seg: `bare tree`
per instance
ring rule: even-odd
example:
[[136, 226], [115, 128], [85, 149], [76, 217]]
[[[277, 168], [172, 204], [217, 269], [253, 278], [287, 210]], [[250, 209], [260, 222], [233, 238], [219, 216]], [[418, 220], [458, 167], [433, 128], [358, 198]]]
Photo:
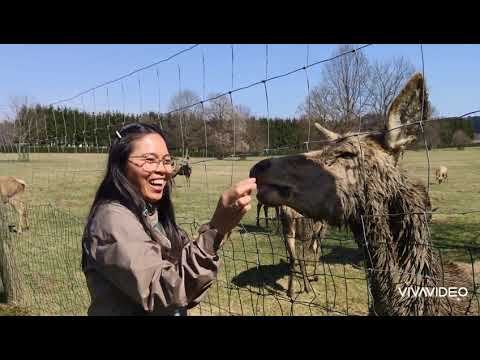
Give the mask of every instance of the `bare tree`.
[[402, 57], [400, 57], [384, 62], [376, 62], [370, 66], [370, 73], [368, 86], [369, 100], [368, 102], [369, 106], [374, 113], [383, 116], [386, 120], [387, 112], [392, 102], [399, 92], [406, 81], [411, 77], [414, 72], [414, 67], [411, 62]]
[[[179, 127], [178, 131], [174, 131], [180, 136], [183, 157], [188, 153], [188, 147], [198, 145], [196, 144], [192, 144], [192, 140], [195, 138], [196, 128], [196, 120], [199, 118], [201, 110], [201, 105], [192, 105], [200, 102], [200, 97], [193, 91], [188, 89], [180, 91], [173, 96], [170, 101], [168, 107], [169, 111], [175, 111], [172, 116], [174, 121], [178, 121]], [[172, 126], [175, 130], [176, 126]]]
[[13, 121], [8, 120], [4, 120], [4, 121], [0, 123], [0, 141], [6, 144], [10, 145], [14, 143], [15, 134]]
[[[226, 96], [221, 96], [209, 102], [205, 108], [205, 113], [209, 126], [208, 135], [209, 143], [215, 147], [216, 151], [223, 154], [228, 153], [244, 152], [249, 151], [249, 144], [247, 140], [247, 120], [250, 114], [250, 110], [246, 106], [233, 104], [233, 100]], [[208, 98], [215, 98], [218, 94], [211, 94]]]
[[[323, 122], [348, 122], [364, 114], [366, 110], [368, 95], [369, 64], [365, 55], [361, 51], [341, 56], [325, 64], [322, 73], [320, 85], [313, 88], [303, 104], [298, 108], [303, 115], [310, 116]], [[352, 45], [340, 45], [334, 53], [334, 56], [353, 50], [355, 47]]]
[[[349, 120], [356, 118], [364, 113], [368, 96], [367, 87], [369, 75], [369, 63], [364, 53], [360, 52], [355, 52], [338, 58], [326, 64], [322, 71], [322, 80], [325, 88], [320, 90], [323, 100], [324, 105], [332, 118], [336, 120]], [[340, 45], [334, 55], [345, 53], [354, 49], [354, 45]]]
[[30, 145], [39, 143], [41, 136], [41, 129], [45, 128], [46, 121], [44, 115], [43, 117], [39, 115], [39, 106], [34, 104], [33, 100], [28, 98], [27, 96], [11, 96], [9, 102], [10, 111], [11, 115], [7, 116], [9, 125], [6, 128], [8, 132], [3, 136], [5, 141], [11, 142], [12, 146], [16, 148], [16, 151], [21, 151], [20, 146], [27, 144]]
[[328, 102], [328, 96], [329, 92], [327, 87], [325, 85], [321, 85], [313, 88], [303, 103], [299, 106], [297, 111], [300, 113], [300, 117], [310, 117], [318, 120], [321, 122], [326, 122], [334, 120], [329, 112], [327, 104]]
[[23, 97], [16, 96], [10, 98], [10, 102], [9, 106], [12, 114], [13, 114], [14, 131], [14, 142], [19, 143], [24, 143], [28, 137], [29, 133], [29, 123], [26, 109], [27, 111], [28, 97]]
[[172, 97], [169, 103], [168, 108], [169, 111], [172, 111], [184, 108], [187, 108], [180, 111], [183, 113], [198, 113], [201, 109], [201, 105], [190, 106], [197, 103], [201, 101], [200, 97], [193, 91], [187, 89], [178, 92]]

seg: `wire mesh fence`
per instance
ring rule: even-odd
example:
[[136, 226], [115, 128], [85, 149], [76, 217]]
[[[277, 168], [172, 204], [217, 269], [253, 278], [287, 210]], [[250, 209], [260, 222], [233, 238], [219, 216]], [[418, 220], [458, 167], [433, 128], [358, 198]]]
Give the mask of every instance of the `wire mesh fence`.
[[[457, 208], [449, 213], [399, 214], [387, 213], [374, 215], [363, 212], [354, 234], [344, 228], [331, 228], [316, 239], [318, 250], [312, 252], [311, 241], [295, 240], [295, 263], [289, 250], [286, 226], [276, 219], [268, 226], [263, 227], [244, 220], [219, 252], [222, 264], [218, 277], [199, 306], [191, 310], [192, 315], [363, 315], [377, 312], [390, 314], [396, 311], [385, 311], [385, 304], [397, 303], [399, 308], [411, 306], [405, 313], [415, 313], [415, 306], [407, 302], [398, 288], [414, 290], [425, 285], [444, 286], [454, 263], [457, 274], [469, 275], [468, 294], [472, 313], [478, 314], [479, 249], [476, 240], [480, 235], [475, 212]], [[98, 165], [105, 159], [97, 153], [106, 152], [113, 134], [125, 124], [125, 112], [115, 120], [110, 111], [111, 84], [121, 82], [122, 104], [125, 108], [125, 90], [123, 80], [193, 49], [197, 44], [160, 61], [52, 104], [72, 104], [90, 94], [93, 102], [93, 115], [87, 119], [86, 111], [67, 121], [63, 111], [51, 110], [55, 127], [47, 130], [29, 122], [37, 137], [19, 150], [4, 140], [0, 143], [1, 159], [9, 163], [32, 158], [36, 166], [27, 164], [10, 168], [27, 177], [33, 196], [27, 204], [31, 229], [20, 234], [15, 227], [17, 215], [9, 205], [0, 204], [0, 249], [3, 288], [8, 302], [28, 309], [35, 314], [85, 314], [89, 301], [85, 280], [80, 268], [81, 242], [86, 208], [84, 198], [92, 198], [96, 179], [104, 170], [87, 166], [76, 156], [82, 156]], [[269, 47], [265, 46], [265, 78], [234, 88], [234, 49], [231, 45], [232, 82], [230, 91], [205, 97], [205, 58], [202, 52], [203, 78], [203, 95], [201, 100], [179, 106], [162, 115], [179, 114], [177, 134], [181, 148], [175, 149], [184, 159], [187, 153], [185, 127], [188, 123], [188, 111], [195, 109], [203, 122], [204, 130], [195, 136], [204, 138], [205, 149], [198, 150], [205, 158], [192, 158], [189, 163], [193, 168], [193, 188], [181, 184], [173, 191], [185, 195], [181, 213], [190, 216], [178, 219], [179, 225], [194, 238], [207, 208], [211, 211], [220, 192], [252, 163], [239, 161], [253, 156], [256, 162], [264, 157], [322, 149], [335, 144], [337, 140], [315, 141], [311, 135], [312, 124], [309, 69], [345, 57], [352, 57], [357, 61], [360, 52], [372, 45], [365, 45], [323, 60], [310, 62], [308, 50], [306, 64], [279, 75], [269, 76]], [[269, 94], [273, 81], [302, 72], [306, 74], [308, 135], [301, 142], [275, 147], [270, 141], [270, 113], [273, 103]], [[267, 120], [265, 149], [237, 153], [239, 126], [233, 113], [235, 104], [232, 95], [258, 86], [264, 91]], [[361, 116], [356, 114], [358, 130], [343, 136], [341, 140], [358, 140], [360, 152], [366, 151], [362, 136], [386, 136], [394, 132], [414, 133], [423, 140], [425, 153], [426, 193], [430, 196], [431, 174], [430, 145], [426, 130], [436, 119], [429, 119], [423, 95], [419, 111], [407, 122], [380, 131], [364, 129]], [[206, 103], [226, 98], [232, 113], [229, 122], [222, 135], [229, 134], [232, 147], [230, 152], [222, 155], [224, 160], [209, 156], [208, 137], [213, 128], [207, 126]], [[404, 241], [401, 228], [394, 239], [375, 237], [386, 233], [378, 230], [378, 225], [400, 223], [399, 217], [411, 219], [424, 216], [415, 229], [422, 228], [422, 236]], [[97, 103], [101, 87], [105, 89], [107, 109], [105, 113], [98, 112]], [[365, 159], [361, 156], [360, 169], [356, 181], [368, 184]], [[307, 233], [314, 234], [309, 219], [298, 219]], [[138, 103], [143, 109], [142, 82], [138, 76]], [[442, 307], [442, 299], [421, 300], [416, 299]], [[46, 191], [52, 202], [41, 205]], [[159, 106], [158, 116], [152, 120], [162, 125]], [[181, 91], [181, 69], [178, 65], [179, 87]], [[473, 111], [455, 118], [459, 119], [480, 111]], [[98, 154], [68, 154], [78, 152], [94, 152]], [[423, 281], [431, 277], [434, 282]]]
[[1, 237], [0, 246], [2, 250], [2, 276], [7, 302], [26, 309], [32, 314], [47, 315], [78, 315], [85, 314], [85, 310], [89, 303], [89, 296], [84, 277], [80, 267], [81, 251], [81, 238], [84, 226], [80, 220], [72, 216], [66, 211], [56, 208], [50, 204], [27, 206], [29, 229], [19, 234], [16, 227], [18, 215], [12, 207], [3, 205], [0, 209], [0, 231]]
[[[286, 279], [289, 273], [288, 257], [281, 235], [275, 229], [257, 233], [247, 226], [240, 226], [232, 235], [220, 252], [222, 265], [218, 277], [199, 306], [191, 311], [192, 315], [280, 315], [363, 314], [367, 309], [354, 297], [348, 298], [348, 282], [363, 282], [350, 286], [363, 288], [364, 297], [366, 293], [364, 272], [354, 269], [346, 269], [344, 264], [332, 264], [340, 257], [344, 262], [347, 258], [337, 251], [355, 252], [352, 241], [339, 234], [323, 240], [329, 243], [320, 246], [320, 261], [302, 256], [309, 252], [299, 246], [299, 260], [307, 262], [308, 277], [319, 277], [307, 294], [302, 291], [302, 274], [295, 270], [295, 297], [287, 297]], [[84, 223], [78, 218], [49, 204], [28, 207], [29, 229], [18, 234], [16, 230], [17, 215], [13, 207], [1, 205], [1, 258], [2, 280], [7, 301], [13, 305], [28, 309], [29, 313], [43, 315], [85, 315], [89, 304], [89, 295], [80, 265], [81, 255], [80, 244]], [[193, 219], [178, 218], [178, 223], [193, 239], [200, 224]], [[311, 271], [315, 263], [321, 271]]]
[[[426, 284], [416, 282], [418, 273], [392, 267], [382, 268], [369, 262], [370, 257], [381, 258], [380, 253], [387, 257], [396, 251], [382, 241], [378, 246], [378, 253], [365, 253], [349, 232], [333, 228], [319, 240], [317, 256], [301, 240], [296, 243], [296, 261], [292, 268], [281, 228], [277, 227], [276, 221], [273, 217], [270, 226], [260, 230], [253, 225], [244, 224], [236, 229], [220, 251], [221, 269], [216, 280], [211, 286], [200, 305], [190, 311], [190, 315], [215, 315], [278, 316], [297, 315], [308, 316], [367, 315], [376, 300], [370, 287], [377, 282], [375, 277], [398, 275], [396, 283], [406, 289], [420, 287]], [[28, 207], [30, 228], [19, 235], [16, 231], [17, 215], [11, 207], [2, 205], [0, 214], [1, 236], [1, 276], [7, 301], [11, 304], [28, 310], [28, 314], [43, 315], [86, 315], [89, 303], [89, 295], [80, 265], [81, 252], [80, 244], [84, 223], [78, 218], [49, 204]], [[441, 239], [441, 233], [433, 230], [431, 242], [415, 244], [413, 249], [408, 250], [413, 254], [428, 247], [437, 260], [440, 271], [434, 279], [438, 280], [438, 286], [445, 286], [445, 269], [452, 261], [469, 276], [468, 293], [472, 305], [471, 312], [478, 314], [480, 271], [480, 247], [458, 243], [451, 245]], [[193, 239], [200, 224], [194, 219], [178, 218], [178, 223]], [[290, 274], [293, 282], [292, 295], [288, 294]], [[410, 275], [409, 280], [400, 280], [403, 275]], [[478, 228], [471, 236], [480, 236]], [[304, 271], [300, 267], [303, 261]]]

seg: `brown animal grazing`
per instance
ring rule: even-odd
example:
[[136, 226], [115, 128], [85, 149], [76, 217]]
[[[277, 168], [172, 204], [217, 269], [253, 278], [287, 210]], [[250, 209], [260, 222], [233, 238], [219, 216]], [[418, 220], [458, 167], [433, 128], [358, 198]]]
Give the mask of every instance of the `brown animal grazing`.
[[305, 263], [305, 252], [299, 260], [296, 254], [295, 243], [297, 239], [300, 242], [303, 248], [312, 251], [314, 256], [314, 272], [313, 281], [317, 281], [318, 277], [316, 271], [318, 260], [318, 248], [326, 234], [328, 226], [325, 222], [312, 220], [303, 216], [292, 208], [285, 206], [280, 206], [280, 216], [282, 227], [282, 233], [284, 237], [286, 247], [289, 257], [289, 275], [287, 295], [291, 298], [293, 297], [293, 279], [295, 268], [295, 262], [298, 260], [300, 267], [305, 292], [309, 292], [309, 279], [307, 275]]
[[[429, 196], [424, 185], [410, 178], [407, 172], [396, 166], [396, 159], [402, 146], [412, 141], [412, 136], [407, 137], [400, 125], [412, 121], [415, 115], [419, 114], [422, 102], [427, 104], [423, 76], [417, 73], [408, 82], [389, 108], [387, 125], [384, 133], [368, 134], [337, 134], [316, 124], [317, 129], [332, 141], [321, 150], [303, 154], [262, 160], [251, 169], [250, 176], [257, 178], [257, 196], [260, 201], [271, 206], [286, 205], [315, 220], [325, 220], [331, 225], [349, 227], [365, 254], [369, 289], [372, 299], [369, 313], [380, 315], [461, 315], [478, 313], [471, 277], [455, 263], [443, 261], [437, 251], [433, 249], [429, 233], [427, 214], [431, 209]], [[439, 296], [446, 288], [462, 289], [462, 296]], [[412, 296], [412, 290], [417, 292], [420, 296]]]
[[[269, 219], [268, 215], [268, 211], [270, 207], [260, 202], [258, 202], [257, 205], [257, 209], [256, 226], [259, 227], [260, 225], [260, 213], [262, 206], [264, 209], [265, 219], [266, 227], [268, 227], [268, 223]], [[279, 207], [275, 206], [274, 208], [276, 213], [276, 219], [279, 219]]]
[[19, 216], [19, 220], [17, 230], [20, 235], [24, 229], [25, 230], [29, 228], [28, 224], [26, 208], [24, 202], [20, 200], [20, 196], [25, 190], [26, 184], [23, 180], [10, 176], [0, 176], [0, 199], [2, 203], [12, 205], [17, 212]]
[[444, 181], [447, 181], [448, 183], [448, 171], [447, 167], [443, 166], [440, 166], [440, 167], [436, 169], [436, 174], [435, 172], [436, 179], [438, 182], [438, 184], [440, 184]]
[[175, 184], [174, 178], [178, 175], [184, 175], [186, 179], [187, 187], [190, 187], [190, 177], [192, 173], [192, 169], [190, 165], [187, 163], [188, 164], [177, 165], [174, 170], [171, 177], [172, 183]]

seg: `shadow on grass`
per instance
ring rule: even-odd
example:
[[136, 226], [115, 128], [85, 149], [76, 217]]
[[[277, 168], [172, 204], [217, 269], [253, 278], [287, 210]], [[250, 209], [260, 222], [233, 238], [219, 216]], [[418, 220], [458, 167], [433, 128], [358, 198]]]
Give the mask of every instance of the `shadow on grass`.
[[274, 234], [280, 234], [280, 229], [274, 222], [267, 227], [253, 225], [247, 224], [242, 224], [242, 225], [239, 230], [240, 234], [253, 233], [268, 233], [273, 235]]
[[277, 283], [278, 280], [288, 275], [288, 264], [283, 258], [279, 264], [263, 265], [256, 267], [254, 267], [242, 272], [236, 276], [232, 278], [231, 282], [235, 285], [241, 287], [253, 286], [259, 288], [269, 288], [276, 291], [281, 291], [285, 290], [282, 286]]
[[[243, 272], [232, 278], [232, 283], [240, 287], [244, 287], [251, 286], [259, 288], [265, 288], [277, 291], [282, 291], [287, 290], [277, 282], [289, 274], [289, 265], [284, 259], [280, 259], [280, 264], [261, 265], [257, 267], [253, 267]], [[350, 264], [357, 267], [362, 267], [363, 255], [358, 249], [341, 247], [342, 246], [330, 246], [322, 248], [324, 255], [321, 255], [319, 265], [320, 267], [322, 262], [326, 264]]]
[[320, 256], [320, 261], [325, 263], [330, 264], [352, 265], [358, 267], [362, 266], [362, 261], [365, 259], [361, 250], [357, 248], [349, 248], [341, 246], [333, 245], [326, 246], [322, 246], [322, 254], [324, 254]]

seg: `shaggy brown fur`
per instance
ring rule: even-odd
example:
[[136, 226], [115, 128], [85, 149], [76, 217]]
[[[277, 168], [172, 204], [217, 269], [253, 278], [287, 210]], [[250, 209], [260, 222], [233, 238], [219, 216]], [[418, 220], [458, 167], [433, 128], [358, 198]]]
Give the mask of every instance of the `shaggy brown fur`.
[[280, 218], [282, 226], [282, 232], [289, 257], [289, 276], [287, 293], [289, 297], [293, 297], [293, 279], [295, 267], [295, 262], [298, 261], [300, 266], [303, 282], [305, 292], [309, 293], [309, 281], [306, 270], [305, 263], [305, 252], [300, 260], [296, 254], [295, 243], [297, 239], [301, 244], [302, 248], [312, 251], [314, 255], [314, 272], [313, 281], [317, 281], [318, 277], [316, 273], [318, 258], [318, 249], [328, 230], [328, 225], [322, 221], [315, 221], [305, 217], [290, 207], [284, 206], [280, 206]]
[[[399, 126], [417, 113], [423, 98], [424, 83], [421, 74], [415, 74], [390, 107], [386, 133], [373, 135], [335, 134], [316, 124], [317, 128], [332, 141], [321, 150], [304, 154], [264, 160], [256, 164], [249, 175], [257, 178], [257, 198], [270, 206], [283, 205], [290, 206], [305, 216], [318, 220], [325, 220], [332, 225], [349, 227], [359, 245], [364, 251], [368, 269], [369, 287], [373, 300], [370, 309], [371, 314], [386, 315], [460, 315], [478, 312], [473, 296], [472, 278], [455, 263], [442, 263], [439, 253], [432, 248], [428, 226], [429, 216], [425, 214], [431, 211], [430, 199], [424, 185], [410, 178], [405, 171], [395, 165], [401, 148], [415, 139], [411, 136], [407, 136]], [[400, 291], [408, 287], [467, 287], [469, 296], [456, 298], [450, 297], [402, 296]]]
[[24, 202], [20, 199], [20, 195], [25, 191], [26, 184], [23, 180], [10, 176], [0, 176], [0, 201], [5, 204], [10, 204], [17, 212], [19, 216], [19, 220], [17, 230], [18, 233], [22, 233], [22, 231], [28, 229], [28, 224], [26, 208]]

